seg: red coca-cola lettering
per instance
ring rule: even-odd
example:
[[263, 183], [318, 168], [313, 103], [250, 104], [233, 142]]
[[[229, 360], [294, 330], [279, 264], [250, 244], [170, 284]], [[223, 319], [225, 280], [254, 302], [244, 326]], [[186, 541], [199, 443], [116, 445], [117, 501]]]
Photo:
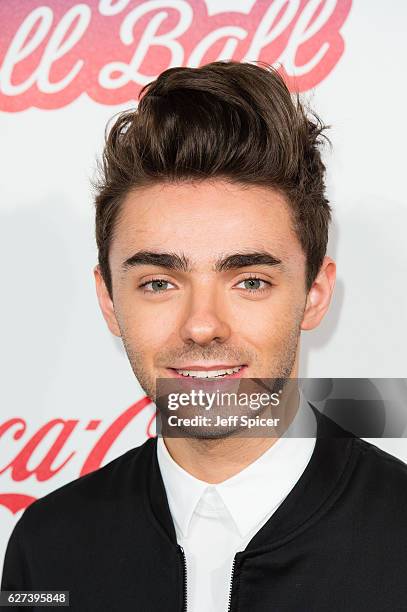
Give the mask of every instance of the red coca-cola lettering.
[[90, 0], [83, 2], [49, 0], [45, 5], [35, 0], [0, 2], [0, 109], [9, 112], [19, 111], [33, 106], [45, 109], [61, 108], [85, 92], [95, 101], [105, 104], [118, 104], [136, 100], [141, 87], [169, 67], [183, 65], [196, 67], [219, 59], [234, 59], [240, 61], [265, 61], [279, 67], [291, 89], [306, 91], [321, 82], [337, 64], [344, 51], [344, 42], [340, 30], [350, 11], [352, 0], [275, 0], [254, 2], [250, 11], [221, 11], [213, 1], [193, 0]]
[[[20, 482], [33, 476], [39, 481], [45, 481], [51, 479], [64, 468], [77, 452], [72, 450], [56, 467], [54, 463], [61, 454], [67, 442], [79, 427], [80, 420], [65, 420], [60, 418], [51, 420], [45, 424], [25, 443], [23, 447], [9, 463], [0, 469], [0, 475], [9, 472], [12, 480]], [[140, 415], [145, 408], [151, 403], [151, 399], [145, 396], [133, 404], [117, 417], [95, 443], [88, 454], [78, 476], [82, 476], [99, 468], [113, 444], [133, 419]], [[37, 498], [24, 493], [7, 492], [9, 493], [0, 493], [0, 504], [14, 514], [30, 505]], [[13, 432], [12, 438], [19, 441], [27, 430], [27, 422], [20, 418], [13, 418], [0, 425], [0, 440], [5, 434]], [[34, 453], [49, 434], [55, 430], [59, 431], [58, 435], [47, 449], [46, 453], [37, 466], [29, 469], [28, 464]], [[149, 420], [146, 430], [146, 437], [152, 437], [151, 428], [155, 414]], [[95, 430], [100, 421], [94, 420], [83, 429], [88, 430]]]
[[[6, 466], [0, 470], [0, 474], [4, 473], [7, 469], [10, 469], [13, 480], [18, 481], [27, 479], [30, 475], [35, 474], [38, 481], [44, 481], [49, 479], [61, 470], [76, 453], [72, 452], [57, 468], [53, 469], [51, 467], [57, 456], [75, 428], [79, 420], [72, 420], [54, 419], [41, 427], [37, 433], [29, 440], [15, 458]], [[30, 470], [27, 468], [27, 464], [36, 449], [42, 442], [49, 432], [62, 424], [62, 429], [47, 453], [38, 466]]]
[[90, 452], [81, 470], [80, 475], [83, 475], [99, 468], [106, 454], [125, 427], [138, 415], [139, 415], [144, 408], [151, 403], [151, 399], [146, 396], [131, 406], [121, 415], [117, 418], [101, 437]]

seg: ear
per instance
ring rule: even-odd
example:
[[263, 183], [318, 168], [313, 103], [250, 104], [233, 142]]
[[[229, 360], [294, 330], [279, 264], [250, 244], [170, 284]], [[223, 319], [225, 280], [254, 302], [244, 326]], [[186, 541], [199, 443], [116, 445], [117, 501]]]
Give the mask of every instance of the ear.
[[301, 330], [310, 330], [316, 328], [320, 323], [329, 307], [334, 288], [336, 276], [336, 264], [331, 258], [325, 257], [317, 276], [314, 281], [308, 293], [303, 319], [301, 326]]
[[116, 317], [112, 300], [109, 294], [100, 270], [100, 266], [96, 265], [93, 271], [95, 279], [97, 297], [101, 311], [111, 333], [116, 336], [121, 337], [120, 329]]

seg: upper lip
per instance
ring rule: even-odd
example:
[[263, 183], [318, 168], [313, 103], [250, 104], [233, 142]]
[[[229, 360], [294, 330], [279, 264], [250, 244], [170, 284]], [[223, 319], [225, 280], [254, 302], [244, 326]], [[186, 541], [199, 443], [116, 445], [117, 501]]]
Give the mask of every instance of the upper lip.
[[234, 364], [230, 365], [226, 364], [222, 364], [204, 365], [195, 364], [193, 365], [170, 366], [171, 369], [181, 370], [202, 371], [216, 370], [229, 369], [237, 367], [242, 367], [246, 364]]

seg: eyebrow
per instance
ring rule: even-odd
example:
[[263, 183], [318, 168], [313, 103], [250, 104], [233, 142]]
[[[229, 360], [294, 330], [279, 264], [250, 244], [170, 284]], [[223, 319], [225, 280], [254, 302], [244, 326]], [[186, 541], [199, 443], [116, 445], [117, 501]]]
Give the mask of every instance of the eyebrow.
[[[194, 271], [192, 263], [189, 258], [182, 253], [146, 251], [142, 250], [137, 252], [123, 262], [121, 266], [122, 271], [125, 272], [131, 268], [144, 265], [151, 265], [166, 268], [170, 270], [186, 272], [190, 272]], [[283, 268], [282, 261], [270, 253], [263, 251], [257, 251], [253, 252], [239, 252], [224, 256], [217, 259], [214, 264], [212, 270], [216, 272], [220, 272], [237, 269], [254, 265], [265, 265], [275, 267]]]

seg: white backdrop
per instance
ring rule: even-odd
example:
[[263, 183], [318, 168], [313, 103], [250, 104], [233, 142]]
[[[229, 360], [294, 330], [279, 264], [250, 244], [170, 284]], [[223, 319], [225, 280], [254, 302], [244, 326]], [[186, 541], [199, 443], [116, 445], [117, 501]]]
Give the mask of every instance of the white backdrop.
[[[1, 170], [0, 174], [2, 367], [0, 437], [0, 565], [11, 529], [29, 502], [143, 442], [155, 407], [147, 403], [137, 405], [144, 395], [132, 373], [120, 341], [109, 334], [97, 305], [92, 269], [96, 262], [92, 200], [89, 180], [94, 173], [96, 155], [101, 152], [105, 124], [112, 115], [132, 104], [131, 99], [117, 96], [121, 104], [113, 105], [115, 91], [106, 92], [106, 100], [97, 102], [82, 88], [66, 103], [55, 103], [52, 93], [43, 93], [37, 108], [20, 108], [36, 103], [34, 84], [24, 92], [10, 95], [7, 85], [21, 83], [38, 63], [45, 46], [33, 51], [33, 64], [20, 73], [17, 66], [11, 79], [6, 53], [16, 32], [30, 11], [46, 6], [54, 15], [53, 28], [62, 14], [78, 4], [72, 1], [10, 1], [1, 5], [0, 16], [6, 27], [1, 35], [0, 98]], [[338, 29], [345, 48], [329, 70], [322, 61], [311, 90], [305, 86], [304, 96], [331, 127], [332, 152], [326, 151], [329, 197], [335, 213], [328, 253], [338, 262], [338, 280], [332, 308], [318, 331], [303, 333], [300, 377], [406, 377], [407, 254], [406, 249], [407, 206], [405, 192], [406, 134], [405, 103], [407, 91], [405, 75], [407, 4], [402, 0], [385, 3], [380, 0], [320, 1], [287, 2], [298, 14], [319, 7], [328, 14], [342, 10], [344, 24]], [[251, 38], [259, 28], [257, 15], [285, 2], [251, 1], [130, 2], [125, 0], [97, 0], [81, 3], [90, 10], [83, 19], [109, 19], [99, 15], [110, 6], [119, 24], [130, 11], [149, 3], [151, 23], [159, 8], [189, 5], [192, 14], [200, 14], [207, 6], [209, 19], [220, 19], [208, 29], [244, 25]], [[115, 28], [99, 34], [98, 48], [81, 39], [80, 54], [103, 53], [104, 43], [123, 47]], [[379, 439], [374, 443], [407, 461], [407, 439]], [[240, 57], [232, 45], [225, 48], [221, 58]], [[190, 27], [204, 33], [204, 23], [195, 16]], [[69, 68], [79, 58], [70, 42]], [[136, 48], [138, 30], [125, 49]], [[266, 49], [260, 59], [276, 60]], [[145, 74], [156, 76], [151, 65]], [[103, 63], [117, 59], [106, 55]], [[63, 77], [54, 71], [54, 81]], [[207, 61], [220, 58], [213, 54]]]

